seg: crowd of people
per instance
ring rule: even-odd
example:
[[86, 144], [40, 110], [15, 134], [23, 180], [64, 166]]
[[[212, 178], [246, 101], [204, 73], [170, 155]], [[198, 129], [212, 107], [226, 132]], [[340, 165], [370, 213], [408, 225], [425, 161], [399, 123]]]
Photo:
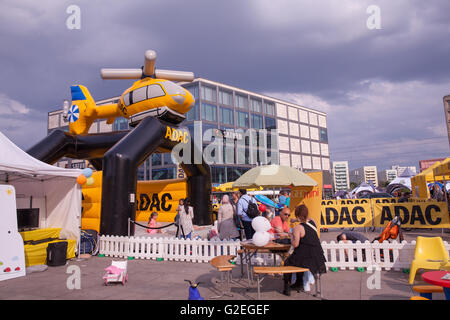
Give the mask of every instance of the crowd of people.
[[[294, 217], [291, 218], [291, 212], [288, 206], [289, 202], [289, 194], [285, 191], [281, 191], [278, 203], [282, 209], [272, 215], [269, 210], [260, 214], [270, 220], [271, 227], [270, 232], [273, 240], [284, 243], [291, 244], [291, 253], [285, 261], [283, 265], [290, 266], [296, 266], [310, 269], [310, 273], [301, 274], [297, 274], [295, 283], [291, 284], [291, 274], [284, 275], [284, 288], [283, 293], [289, 296], [292, 289], [299, 290], [303, 289], [305, 285], [308, 285], [309, 278], [313, 275], [325, 273], [326, 269], [324, 253], [320, 243], [315, 222], [309, 218], [308, 209], [305, 205], [301, 205], [296, 208], [294, 213]], [[252, 218], [247, 214], [251, 203], [257, 204], [256, 199], [247, 193], [246, 190], [242, 189], [232, 194], [231, 200], [228, 195], [223, 195], [218, 214], [218, 235], [221, 240], [227, 239], [240, 240], [251, 240], [255, 232], [252, 226]], [[295, 227], [291, 228], [292, 223], [298, 223]]]

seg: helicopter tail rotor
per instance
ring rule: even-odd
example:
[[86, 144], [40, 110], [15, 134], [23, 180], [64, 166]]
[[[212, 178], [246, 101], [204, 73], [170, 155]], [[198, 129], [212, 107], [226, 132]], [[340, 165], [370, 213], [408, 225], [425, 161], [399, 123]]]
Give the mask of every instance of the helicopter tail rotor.
[[194, 73], [190, 72], [158, 69], [155, 69], [155, 64], [157, 55], [155, 51], [151, 50], [147, 50], [144, 55], [145, 59], [144, 67], [141, 69], [115, 69], [105, 68], [101, 69], [101, 75], [102, 79], [139, 79], [147, 77], [153, 77], [158, 79], [162, 79], [174, 81], [187, 81], [189, 82], [194, 80]]

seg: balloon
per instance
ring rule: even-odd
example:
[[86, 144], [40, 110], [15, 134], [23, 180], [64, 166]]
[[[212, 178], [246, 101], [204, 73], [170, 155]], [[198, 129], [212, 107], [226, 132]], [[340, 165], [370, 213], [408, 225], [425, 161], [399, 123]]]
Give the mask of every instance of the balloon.
[[87, 186], [92, 186], [90, 185], [94, 184], [94, 178], [92, 177], [88, 177], [86, 182]]
[[92, 173], [93, 173], [92, 169], [88, 168], [86, 168], [82, 170], [82, 174], [87, 178], [91, 177]]
[[265, 217], [259, 216], [257, 217], [255, 217], [252, 221], [252, 228], [257, 232], [265, 232], [271, 229], [271, 227], [270, 223]]
[[80, 185], [84, 185], [82, 184], [86, 183], [87, 179], [82, 173], [81, 175], [77, 177], [77, 183]]
[[264, 204], [260, 204], [259, 209], [260, 212], [266, 212], [266, 208], [267, 209], [265, 205]]
[[267, 232], [256, 231], [252, 239], [254, 245], [259, 246], [264, 246], [269, 243], [270, 239], [270, 234]]

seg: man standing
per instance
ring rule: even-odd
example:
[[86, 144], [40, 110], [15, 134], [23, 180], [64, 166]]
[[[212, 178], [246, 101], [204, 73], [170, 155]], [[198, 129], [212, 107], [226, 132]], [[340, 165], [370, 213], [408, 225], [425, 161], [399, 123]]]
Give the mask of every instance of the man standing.
[[252, 223], [252, 218], [251, 218], [247, 215], [248, 205], [251, 202], [257, 204], [255, 199], [247, 194], [245, 189], [240, 189], [239, 191], [241, 195], [241, 196], [237, 204], [237, 213], [240, 218], [243, 225], [246, 238], [248, 240], [252, 239], [253, 236], [255, 232], [251, 225]]

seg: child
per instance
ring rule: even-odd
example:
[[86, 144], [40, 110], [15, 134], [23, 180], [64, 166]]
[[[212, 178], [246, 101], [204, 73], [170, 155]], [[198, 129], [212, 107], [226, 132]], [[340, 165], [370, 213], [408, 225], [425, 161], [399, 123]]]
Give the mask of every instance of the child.
[[[156, 228], [161, 226], [160, 225], [157, 221], [158, 213], [156, 212], [152, 212], [148, 223], [148, 227], [152, 228]], [[163, 229], [147, 229], [147, 232], [150, 234], [163, 233]]]

